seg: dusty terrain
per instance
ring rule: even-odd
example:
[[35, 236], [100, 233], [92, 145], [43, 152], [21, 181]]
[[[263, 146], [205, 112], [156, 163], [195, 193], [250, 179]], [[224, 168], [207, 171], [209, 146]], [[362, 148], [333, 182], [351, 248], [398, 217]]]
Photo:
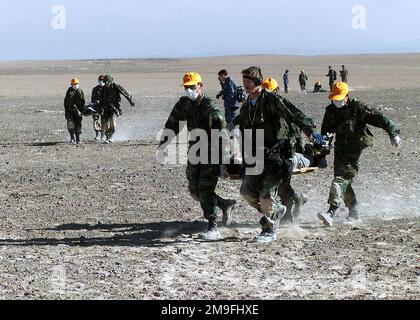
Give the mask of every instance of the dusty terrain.
[[[419, 299], [419, 253], [420, 179], [419, 169], [420, 55], [396, 55], [392, 56], [271, 57], [265, 56], [180, 60], [25, 62], [0, 62], [0, 118], [2, 124], [0, 146], [0, 299], [332, 299]], [[293, 178], [293, 185], [311, 197], [295, 226], [279, 229], [277, 241], [268, 245], [251, 241], [259, 231], [259, 215], [240, 199], [238, 181], [220, 181], [218, 189], [221, 195], [237, 199], [239, 204], [232, 228], [220, 228], [224, 239], [215, 243], [200, 242], [196, 236], [206, 225], [199, 207], [187, 194], [184, 167], [163, 168], [155, 162], [156, 133], [163, 125], [172, 107], [182, 93], [179, 85], [184, 72], [194, 70], [202, 73], [208, 95], [215, 96], [219, 89], [216, 72], [222, 68], [230, 70], [234, 79], [240, 80], [240, 70], [252, 64], [260, 64], [264, 73], [280, 80], [285, 67], [291, 71], [291, 92], [286, 96], [320, 124], [328, 93], [302, 95], [298, 93], [297, 74], [303, 67], [309, 76], [309, 88], [319, 79], [327, 87], [327, 65], [332, 64], [337, 71], [343, 62], [350, 70], [349, 80], [353, 95], [379, 108], [401, 126], [403, 144], [400, 149], [393, 149], [386, 134], [375, 128], [375, 145], [364, 153], [360, 174], [354, 184], [362, 204], [363, 223], [351, 226], [342, 224], [346, 214], [342, 211], [333, 229], [324, 228], [315, 216], [318, 211], [325, 210], [333, 168]], [[69, 145], [63, 113], [63, 100], [70, 78], [77, 76], [88, 98], [99, 73], [109, 73], [138, 98], [139, 106], [133, 110], [124, 101], [123, 116], [118, 119], [117, 142], [109, 146], [95, 142], [90, 118], [84, 118], [84, 143], [80, 146]]]

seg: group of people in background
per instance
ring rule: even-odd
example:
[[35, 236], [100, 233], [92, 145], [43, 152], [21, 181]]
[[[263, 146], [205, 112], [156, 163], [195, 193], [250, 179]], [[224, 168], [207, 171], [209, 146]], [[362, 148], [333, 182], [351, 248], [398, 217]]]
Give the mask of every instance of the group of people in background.
[[80, 83], [77, 78], [71, 79], [71, 85], [68, 89], [64, 100], [65, 118], [67, 122], [67, 128], [70, 135], [70, 144], [80, 144], [81, 140], [80, 136], [82, 132], [82, 121], [84, 116], [93, 116], [93, 128], [95, 132], [95, 139], [100, 140], [107, 144], [113, 142], [113, 138], [116, 128], [116, 118], [122, 114], [121, 107], [121, 94], [125, 97], [133, 108], [136, 106], [132, 96], [120, 85], [115, 83], [113, 78], [109, 75], [100, 75], [98, 78], [98, 85], [93, 88], [91, 96], [91, 103], [86, 105], [85, 95], [83, 91], [80, 87]]
[[[298, 80], [300, 87], [300, 89], [303, 94], [307, 94], [307, 81], [309, 80], [308, 76], [303, 69], [299, 72]], [[329, 79], [329, 86], [330, 92], [332, 92], [332, 88], [337, 79], [337, 73], [330, 65], [328, 71], [326, 75]], [[289, 93], [289, 71], [290, 70], [286, 69], [283, 75], [284, 93]], [[347, 83], [348, 81], [348, 71], [344, 64], [341, 71], [340, 69], [340, 73], [341, 81]], [[319, 92], [326, 92], [326, 90], [322, 88], [321, 82], [319, 80], [315, 83], [313, 91], [314, 93]]]

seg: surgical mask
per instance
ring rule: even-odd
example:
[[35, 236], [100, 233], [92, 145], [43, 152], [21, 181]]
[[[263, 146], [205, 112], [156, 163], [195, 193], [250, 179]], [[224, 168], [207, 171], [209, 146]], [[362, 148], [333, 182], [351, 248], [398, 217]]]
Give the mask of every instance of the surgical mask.
[[73, 89], [75, 90], [79, 89], [79, 84], [74, 84], [76, 85], [72, 85]]
[[100, 84], [98, 85], [102, 87], [106, 84], [102, 81], [97, 82]]
[[188, 98], [193, 101], [194, 101], [198, 98], [199, 94], [200, 93], [198, 93], [194, 90], [190, 89], [187, 89], [186, 91], [185, 89], [185, 93]]
[[346, 99], [342, 99], [344, 100], [333, 100], [333, 104], [334, 104], [336, 108], [341, 108], [345, 106], [346, 104]]

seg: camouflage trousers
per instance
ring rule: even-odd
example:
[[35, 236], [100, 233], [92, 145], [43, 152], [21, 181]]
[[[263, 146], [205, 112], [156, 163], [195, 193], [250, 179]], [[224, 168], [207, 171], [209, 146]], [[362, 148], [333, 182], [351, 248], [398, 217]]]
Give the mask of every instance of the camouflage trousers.
[[285, 203], [292, 202], [292, 199], [294, 192], [290, 184], [291, 176], [286, 175], [272, 174], [268, 171], [264, 170], [263, 174], [259, 175], [248, 175], [244, 177], [240, 191], [243, 198], [254, 208], [264, 215], [260, 222], [263, 227], [263, 229], [267, 227], [267, 221], [276, 221], [281, 219], [281, 212], [283, 207], [282, 202]]
[[218, 209], [217, 210], [218, 202], [221, 198], [216, 195], [215, 191], [217, 184], [220, 171], [219, 165], [211, 165], [199, 164], [195, 165], [188, 163], [186, 171], [189, 192], [193, 199], [200, 202], [201, 207], [204, 213], [204, 217], [209, 220], [216, 220]]
[[331, 185], [328, 202], [329, 206], [340, 207], [343, 202], [347, 208], [352, 208], [358, 205], [357, 198], [352, 186], [353, 179], [357, 176], [359, 168], [359, 161], [362, 149], [361, 148], [357, 148], [351, 152], [344, 152], [337, 147], [335, 151], [334, 168], [334, 179]]
[[81, 134], [82, 124], [82, 118], [77, 116], [73, 116], [75, 117], [70, 117], [66, 119], [67, 121], [67, 129], [71, 132], [78, 134]]
[[112, 138], [113, 134], [115, 133], [116, 127], [116, 119], [117, 117], [115, 113], [104, 113], [101, 117], [101, 130], [108, 138]]

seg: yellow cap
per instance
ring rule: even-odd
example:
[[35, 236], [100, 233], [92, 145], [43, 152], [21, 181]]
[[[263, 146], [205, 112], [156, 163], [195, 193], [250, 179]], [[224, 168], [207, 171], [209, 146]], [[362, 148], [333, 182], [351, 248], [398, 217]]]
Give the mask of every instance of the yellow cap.
[[200, 75], [196, 72], [188, 72], [190, 73], [186, 73], [183, 78], [183, 84], [180, 86], [191, 86], [199, 84], [197, 83], [202, 83], [202, 79]]
[[348, 85], [344, 82], [336, 82], [333, 87], [332, 92], [329, 96], [329, 99], [332, 100], [344, 100], [344, 98], [348, 95], [349, 91], [349, 89]]
[[71, 80], [71, 85], [79, 84], [79, 80], [76, 78], [75, 78]]
[[264, 88], [271, 92], [278, 88], [278, 84], [276, 80], [272, 78], [268, 78], [263, 81], [262, 86]]

